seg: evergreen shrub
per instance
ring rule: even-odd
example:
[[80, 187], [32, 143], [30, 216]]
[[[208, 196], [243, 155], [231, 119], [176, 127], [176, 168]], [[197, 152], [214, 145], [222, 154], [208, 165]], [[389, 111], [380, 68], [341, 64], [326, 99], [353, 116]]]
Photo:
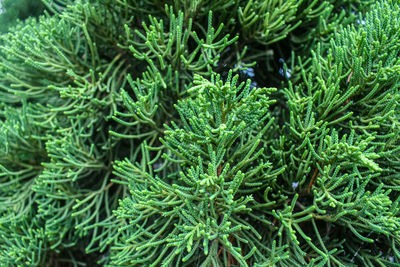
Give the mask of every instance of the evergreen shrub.
[[0, 266], [196, 266], [207, 267], [238, 266], [400, 266], [400, 122], [400, 2], [396, 0], [371, 1], [367, 0], [249, 0], [43, 0], [46, 12], [37, 19], [28, 19], [0, 38]]
[[36, 17], [42, 14], [44, 10], [44, 6], [41, 0], [0, 0], [0, 33], [4, 33], [8, 31], [10, 27], [14, 26], [19, 22], [17, 21], [22, 21], [32, 16]]

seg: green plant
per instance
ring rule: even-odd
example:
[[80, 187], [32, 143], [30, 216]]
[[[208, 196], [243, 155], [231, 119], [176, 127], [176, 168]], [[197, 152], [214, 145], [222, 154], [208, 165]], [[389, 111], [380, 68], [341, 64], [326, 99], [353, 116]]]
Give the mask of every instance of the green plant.
[[0, 33], [4, 33], [8, 31], [10, 27], [15, 26], [19, 21], [27, 19], [29, 17], [36, 17], [43, 13], [44, 9], [44, 5], [42, 4], [40, 0], [0, 0]]
[[400, 112], [399, 99], [400, 59], [400, 3], [396, 1], [286, 1], [266, 0], [170, 1], [96, 0], [62, 1], [44, 0], [47, 12], [37, 20], [27, 20], [0, 37], [0, 264], [6, 266], [288, 266], [397, 266], [400, 262], [399, 246]]

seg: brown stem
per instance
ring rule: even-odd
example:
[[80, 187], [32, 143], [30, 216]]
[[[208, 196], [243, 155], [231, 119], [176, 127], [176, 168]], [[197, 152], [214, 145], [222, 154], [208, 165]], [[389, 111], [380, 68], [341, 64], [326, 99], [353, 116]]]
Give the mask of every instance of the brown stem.
[[347, 79], [347, 83], [349, 83], [353, 74], [353, 71], [351, 71]]
[[112, 183], [111, 181], [104, 189], [104, 191], [107, 191], [110, 187], [114, 185], [113, 181]]
[[319, 172], [318, 171], [318, 167], [316, 167], [312, 177], [309, 184], [308, 189], [308, 193], [312, 192], [311, 191], [311, 188], [315, 180], [315, 179], [317, 176]]
[[223, 250], [223, 245], [219, 250], [217, 254], [217, 257], [219, 257]]

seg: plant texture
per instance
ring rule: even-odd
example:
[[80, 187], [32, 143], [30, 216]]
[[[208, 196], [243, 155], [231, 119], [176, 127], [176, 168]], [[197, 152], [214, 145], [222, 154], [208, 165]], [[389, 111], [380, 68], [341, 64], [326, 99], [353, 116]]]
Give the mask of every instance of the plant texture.
[[44, 5], [42, 4], [40, 0], [0, 0], [0, 33], [4, 33], [8, 31], [10, 27], [15, 26], [18, 21], [26, 19], [31, 16], [36, 17], [43, 13], [44, 9]]
[[273, 0], [196, 0], [156, 1], [112, 0], [42, 0], [46, 10], [41, 17], [20, 22], [0, 39], [0, 266], [197, 266], [201, 267], [250, 266], [394, 266], [400, 265], [400, 103], [400, 2], [396, 0], [356, 0], [336, 1], [302, 0], [285, 1]]

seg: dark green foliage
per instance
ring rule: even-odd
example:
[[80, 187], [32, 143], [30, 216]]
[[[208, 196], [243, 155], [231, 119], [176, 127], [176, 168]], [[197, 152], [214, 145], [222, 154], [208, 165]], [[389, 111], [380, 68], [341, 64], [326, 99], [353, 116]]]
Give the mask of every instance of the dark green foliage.
[[23, 21], [29, 17], [36, 17], [43, 13], [44, 9], [44, 6], [40, 0], [0, 0], [1, 13], [0, 14], [0, 33], [4, 33], [8, 31], [10, 27], [15, 26], [19, 21]]
[[172, 1], [96, 0], [62, 1], [44, 0], [47, 12], [37, 20], [28, 20], [1, 37], [0, 58], [0, 266], [202, 266], [396, 266], [400, 264], [400, 213], [400, 92], [400, 2], [388, 0], [376, 1], [262, 0]]

